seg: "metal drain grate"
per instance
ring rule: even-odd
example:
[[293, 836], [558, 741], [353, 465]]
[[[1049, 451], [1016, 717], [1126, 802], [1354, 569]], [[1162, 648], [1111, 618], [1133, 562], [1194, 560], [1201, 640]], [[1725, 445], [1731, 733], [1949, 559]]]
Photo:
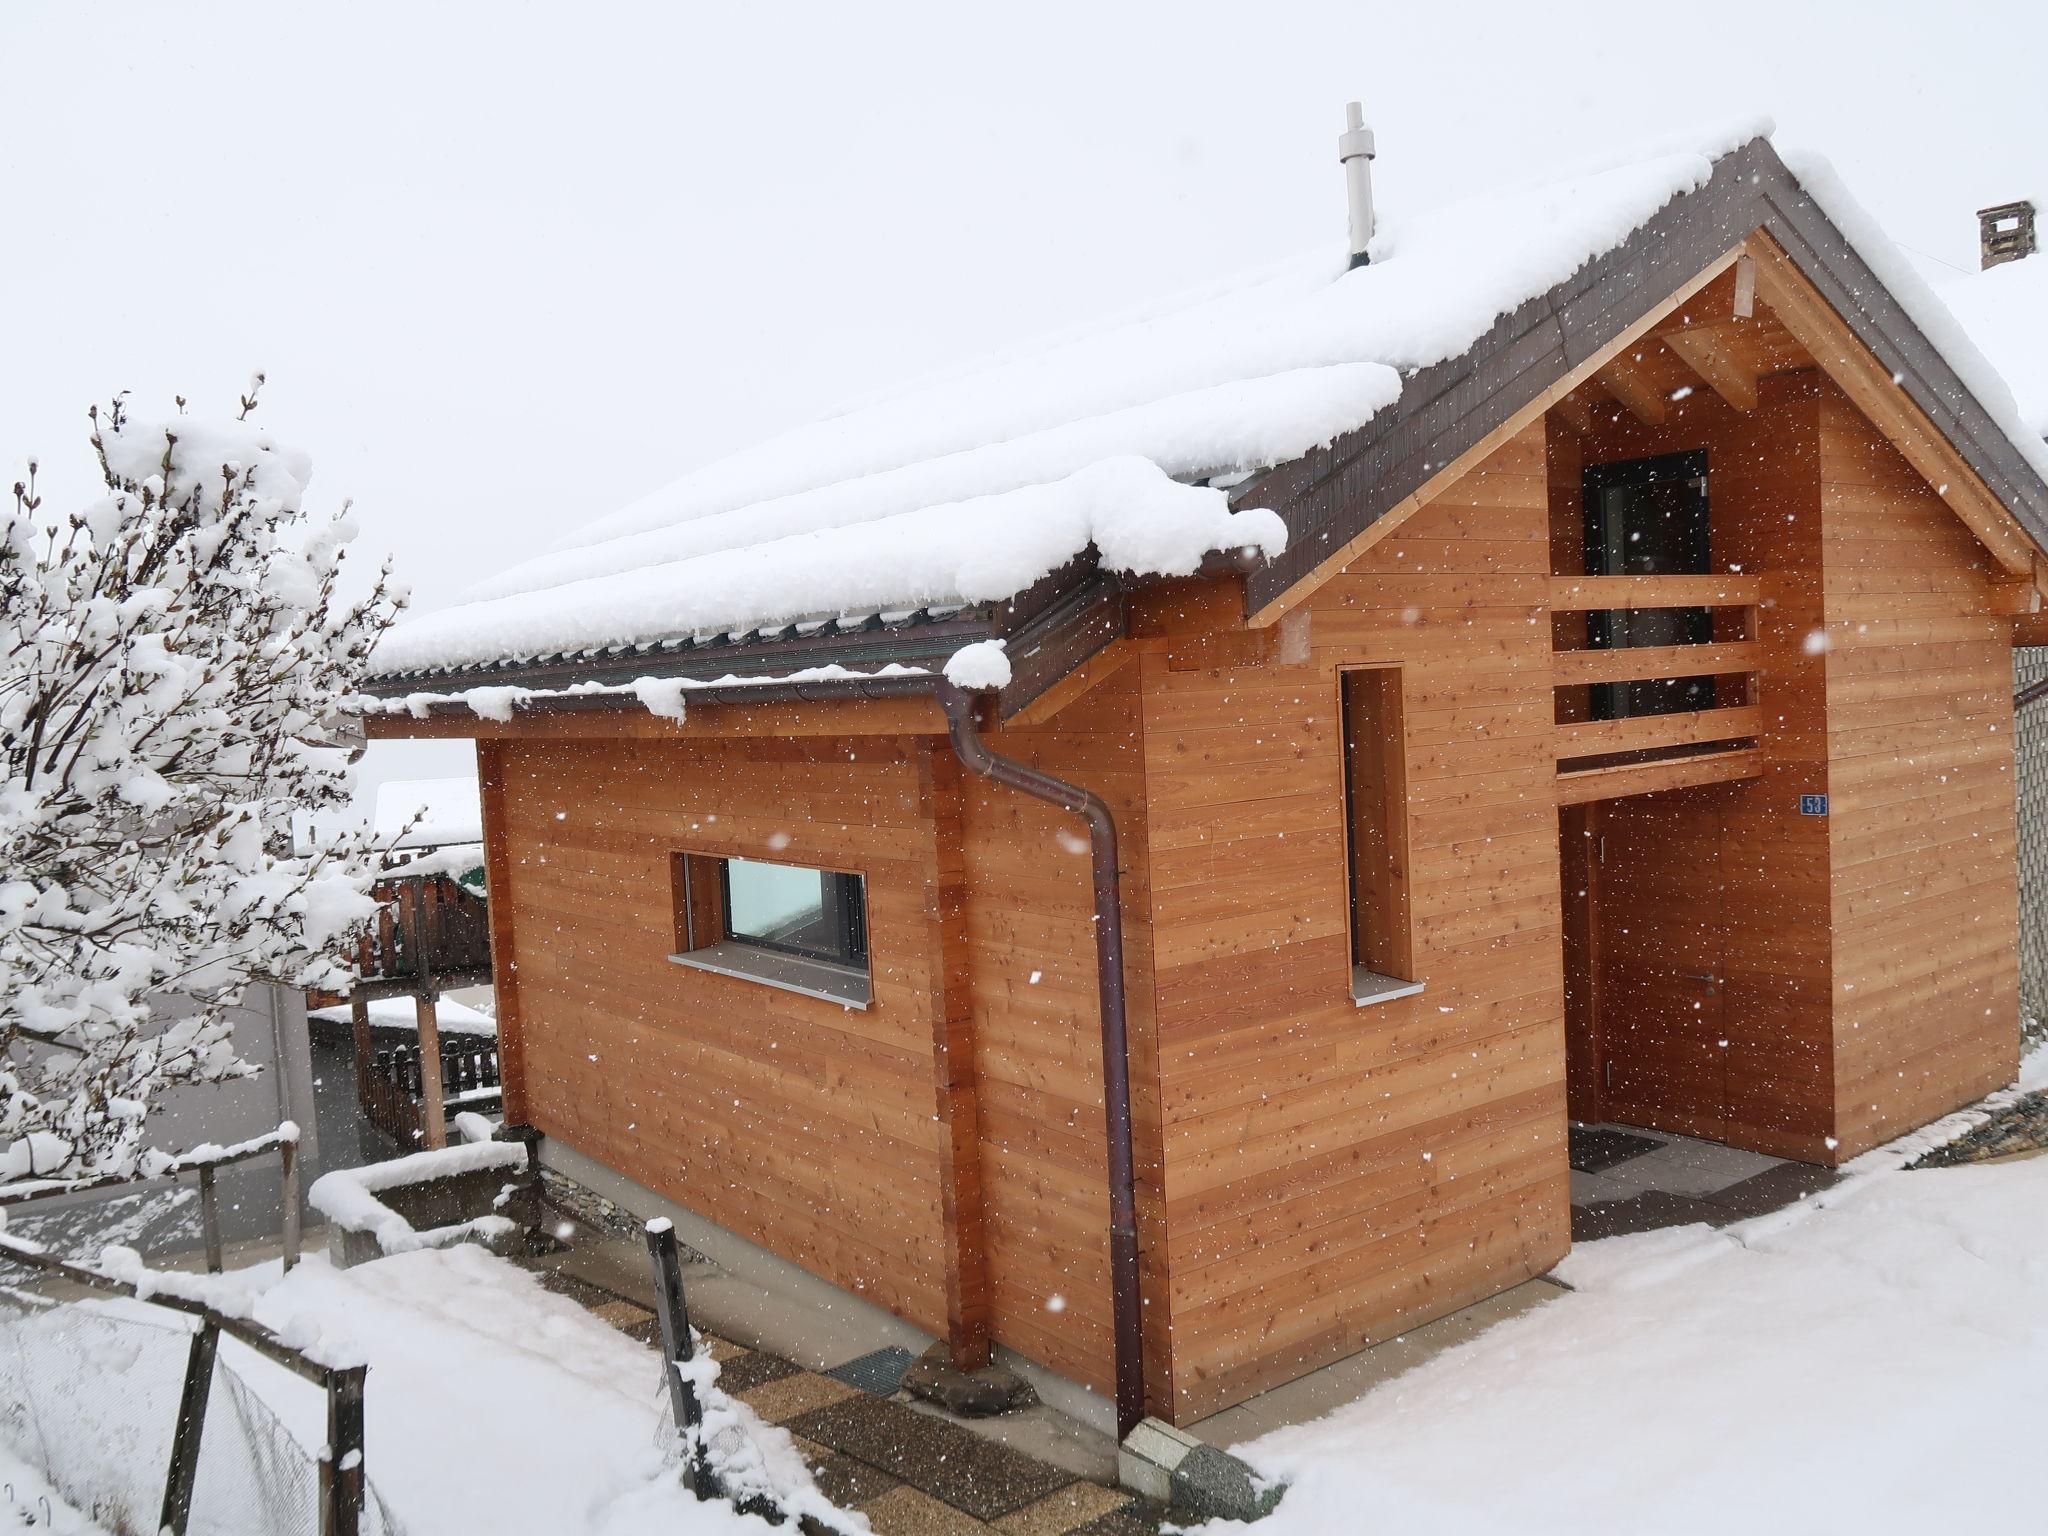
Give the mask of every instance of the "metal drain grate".
[[864, 1392], [883, 1398], [891, 1397], [900, 1390], [903, 1378], [915, 1357], [908, 1351], [898, 1346], [889, 1346], [864, 1354], [822, 1373]]

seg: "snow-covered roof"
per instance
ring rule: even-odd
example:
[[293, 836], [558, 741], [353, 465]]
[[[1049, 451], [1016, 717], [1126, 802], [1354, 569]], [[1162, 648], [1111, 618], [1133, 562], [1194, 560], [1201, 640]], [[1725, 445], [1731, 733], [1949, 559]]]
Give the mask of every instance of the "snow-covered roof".
[[[865, 626], [1010, 599], [1093, 552], [1099, 567], [1122, 575], [1191, 574], [1210, 553], [1242, 548], [1277, 557], [1289, 536], [1281, 517], [1252, 505], [1231, 511], [1227, 488], [1359, 429], [1402, 398], [1404, 377], [1468, 353], [1497, 322], [1621, 245], [1677, 197], [1708, 185], [1718, 160], [1771, 128], [1752, 120], [1467, 203], [1382, 219], [1367, 266], [1348, 271], [1342, 248], [1323, 249], [867, 402], [718, 461], [573, 533], [551, 550], [480, 583], [454, 606], [407, 620], [386, 637], [374, 661], [385, 688], [403, 679], [513, 663], [592, 657]], [[2048, 468], [2039, 437], [2022, 429], [1996, 374], [1820, 160], [1805, 159], [1798, 178], [1929, 340], [2038, 471]]]
[[2002, 374], [2014, 397], [2020, 420], [2037, 435], [2048, 438], [2048, 256], [2037, 254], [1941, 283], [1936, 289], [1991, 364]]
[[[472, 776], [417, 780], [388, 781], [376, 787], [372, 830], [379, 845], [413, 849], [482, 842], [479, 782]], [[419, 822], [408, 831], [407, 824], [417, 816]]]

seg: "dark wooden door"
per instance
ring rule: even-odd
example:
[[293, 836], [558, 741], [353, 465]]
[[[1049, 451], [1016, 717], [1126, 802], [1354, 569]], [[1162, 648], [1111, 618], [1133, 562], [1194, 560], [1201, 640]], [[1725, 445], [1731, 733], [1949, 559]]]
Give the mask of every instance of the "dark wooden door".
[[1600, 1100], [1604, 1119], [1712, 1139], [1725, 1136], [1728, 1110], [1728, 1051], [1723, 1019], [1726, 951], [1719, 807], [1705, 795], [1683, 793], [1607, 801], [1598, 818], [1596, 924], [1598, 1037], [1601, 1056]]

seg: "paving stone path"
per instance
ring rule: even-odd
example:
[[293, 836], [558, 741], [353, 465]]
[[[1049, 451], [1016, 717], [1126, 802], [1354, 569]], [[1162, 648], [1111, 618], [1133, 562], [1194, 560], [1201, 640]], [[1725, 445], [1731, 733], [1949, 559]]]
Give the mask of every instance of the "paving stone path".
[[[770, 1355], [706, 1335], [706, 1345], [720, 1365], [720, 1386], [765, 1420], [789, 1430], [826, 1498], [866, 1515], [877, 1536], [966, 1536], [990, 1531], [1006, 1536], [1158, 1536], [1163, 1515], [1157, 1507], [977, 1435], [961, 1426]], [[560, 1272], [540, 1270], [538, 1276], [548, 1288], [577, 1301], [611, 1325], [652, 1346], [657, 1326], [653, 1313], [640, 1303]]]

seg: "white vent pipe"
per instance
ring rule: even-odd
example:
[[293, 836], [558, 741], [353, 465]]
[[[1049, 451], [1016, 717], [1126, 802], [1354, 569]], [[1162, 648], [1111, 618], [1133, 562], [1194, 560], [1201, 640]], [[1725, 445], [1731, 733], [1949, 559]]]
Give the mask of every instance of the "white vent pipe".
[[1373, 132], [1364, 125], [1361, 102], [1347, 103], [1347, 129], [1339, 138], [1340, 159], [1345, 175], [1349, 216], [1350, 267], [1354, 268], [1369, 263], [1368, 247], [1374, 231], [1374, 215], [1371, 170], [1375, 149]]

